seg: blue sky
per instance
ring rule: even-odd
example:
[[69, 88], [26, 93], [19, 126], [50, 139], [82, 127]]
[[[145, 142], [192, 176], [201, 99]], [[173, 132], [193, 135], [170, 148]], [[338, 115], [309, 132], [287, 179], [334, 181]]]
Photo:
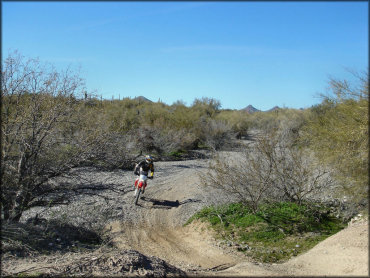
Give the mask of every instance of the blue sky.
[[49, 62], [62, 70], [70, 66], [82, 69], [80, 74], [86, 81], [86, 89], [108, 98], [144, 96], [154, 101], [160, 100], [168, 104], [181, 100], [190, 106], [195, 98], [206, 97], [221, 100], [222, 108], [241, 109], [250, 104], [261, 110], [267, 110], [275, 106], [294, 108], [305, 108], [321, 102], [317, 94], [326, 92], [328, 77], [351, 78], [346, 68], [361, 71], [368, 69], [368, 2], [195, 2], [2, 2], [2, 55], [4, 60], [9, 52], [16, 49], [27, 57], [39, 57], [41, 61]]

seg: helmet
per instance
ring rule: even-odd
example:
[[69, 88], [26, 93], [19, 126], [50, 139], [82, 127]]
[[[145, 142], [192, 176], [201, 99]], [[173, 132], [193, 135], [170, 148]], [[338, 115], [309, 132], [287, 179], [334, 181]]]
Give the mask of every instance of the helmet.
[[150, 155], [146, 155], [145, 159], [148, 163], [152, 163], [153, 159]]

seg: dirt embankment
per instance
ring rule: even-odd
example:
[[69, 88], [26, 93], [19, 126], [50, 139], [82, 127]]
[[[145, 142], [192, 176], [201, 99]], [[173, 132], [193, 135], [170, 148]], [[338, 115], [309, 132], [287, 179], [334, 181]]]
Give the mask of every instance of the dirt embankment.
[[[109, 173], [95, 171], [88, 174], [91, 179], [98, 180], [109, 175], [111, 182], [121, 183], [125, 193], [115, 195], [110, 202], [110, 209], [114, 212], [105, 228], [105, 234], [114, 248], [109, 251], [101, 249], [90, 254], [78, 254], [74, 253], [44, 257], [43, 260], [9, 259], [3, 265], [7, 274], [17, 273], [26, 270], [46, 272], [47, 267], [54, 267], [57, 274], [62, 268], [55, 267], [59, 262], [65, 266], [62, 270], [77, 274], [85, 273], [111, 275], [117, 274], [124, 275], [134, 274], [143, 275], [160, 275], [172, 273], [176, 275], [214, 275], [231, 276], [240, 275], [244, 276], [329, 275], [368, 275], [368, 227], [366, 223], [354, 225], [325, 240], [309, 251], [283, 264], [256, 264], [231, 248], [226, 249], [217, 242], [204, 224], [198, 223], [183, 227], [183, 224], [197, 211], [207, 205], [224, 203], [230, 201], [221, 193], [201, 185], [197, 173], [206, 170], [208, 160], [197, 160], [171, 162], [156, 162], [155, 180], [150, 181], [146, 191], [138, 206], [134, 206], [133, 187], [134, 175], [130, 172]], [[70, 214], [77, 213], [76, 207], [70, 206]]]
[[308, 252], [283, 264], [255, 264], [246, 257], [230, 249], [225, 249], [219, 246], [205, 226], [200, 223], [184, 227], [182, 226], [189, 217], [203, 206], [227, 201], [221, 192], [216, 192], [201, 185], [197, 175], [197, 171], [204, 171], [207, 161], [184, 161], [182, 162], [165, 162], [157, 163], [158, 177], [149, 186], [144, 198], [139, 201], [139, 206], [135, 210], [140, 220], [136, 225], [118, 221], [110, 224], [111, 232], [116, 235], [113, 242], [120, 248], [137, 250], [143, 254], [156, 256], [190, 273], [199, 274], [242, 275], [246, 276], [267, 275], [368, 275], [368, 228], [367, 223], [356, 224], [344, 230], [322, 242]]
[[[165, 162], [156, 163], [156, 179], [150, 182], [146, 191], [138, 206], [130, 209], [134, 209], [136, 218], [131, 222], [116, 221], [108, 225], [107, 229], [112, 236], [114, 244], [118, 247], [124, 249], [133, 249], [147, 255], [151, 254], [160, 258], [187, 271], [198, 271], [202, 269], [216, 268], [225, 265], [230, 266], [241, 260], [236, 256], [232, 256], [217, 246], [214, 239], [204, 227], [198, 225], [182, 226], [190, 217], [203, 206], [221, 202], [222, 193], [215, 194], [200, 184], [196, 172], [204, 170], [207, 162], [199, 161]], [[133, 203], [133, 194], [129, 192], [128, 202]], [[228, 201], [224, 197], [223, 202]]]

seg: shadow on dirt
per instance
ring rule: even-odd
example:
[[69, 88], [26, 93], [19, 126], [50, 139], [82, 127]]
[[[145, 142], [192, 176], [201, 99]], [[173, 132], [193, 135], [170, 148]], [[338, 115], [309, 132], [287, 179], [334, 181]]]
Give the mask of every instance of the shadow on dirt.
[[256, 140], [256, 136], [254, 135], [247, 135], [241, 138], [243, 140], [255, 142]]
[[192, 168], [192, 167], [185, 165], [177, 165], [174, 167], [183, 168]]
[[172, 166], [178, 168], [193, 169], [198, 169], [207, 168], [206, 166], [200, 165], [194, 165], [196, 164], [188, 165], [184, 165], [180, 164], [178, 165], [177, 165]]
[[54, 220], [48, 220], [36, 217], [26, 222], [28, 223], [18, 223], [8, 222], [2, 223], [1, 232], [2, 248], [2, 252], [21, 257], [28, 256], [32, 254], [40, 253], [45, 254], [57, 251], [64, 253], [67, 252], [82, 250], [91, 250], [97, 248], [102, 241], [100, 237], [96, 232], [80, 227]]
[[154, 208], [167, 209], [176, 208], [182, 205], [187, 203], [191, 203], [200, 202], [200, 200], [192, 199], [187, 199], [183, 201], [177, 201], [179, 200], [173, 201], [167, 200], [163, 200], [151, 198], [148, 198], [143, 196], [141, 199], [146, 202], [151, 202], [153, 207]]

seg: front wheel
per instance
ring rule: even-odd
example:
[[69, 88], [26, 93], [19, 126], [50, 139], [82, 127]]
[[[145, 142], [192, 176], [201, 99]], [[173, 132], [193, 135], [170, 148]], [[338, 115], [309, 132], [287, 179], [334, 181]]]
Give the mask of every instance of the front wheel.
[[137, 190], [135, 198], [135, 205], [137, 205], [140, 194], [142, 189], [140, 188], [138, 189]]

